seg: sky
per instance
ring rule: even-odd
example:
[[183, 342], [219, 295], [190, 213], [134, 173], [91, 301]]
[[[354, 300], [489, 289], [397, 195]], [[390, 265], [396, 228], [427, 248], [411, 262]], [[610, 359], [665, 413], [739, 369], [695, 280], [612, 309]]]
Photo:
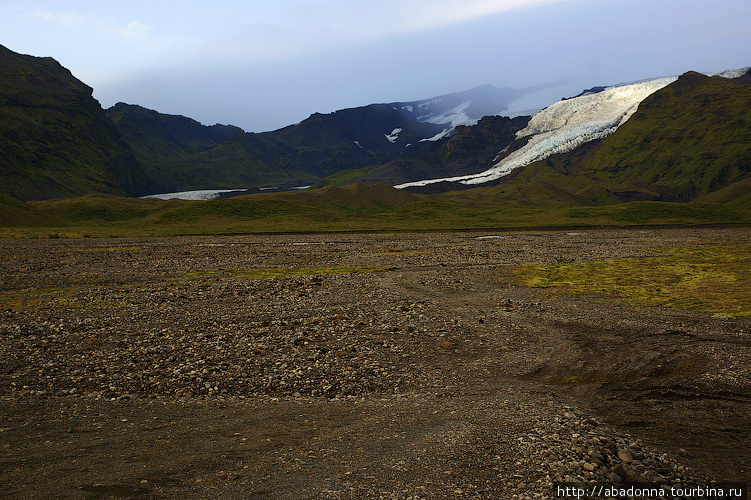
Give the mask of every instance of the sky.
[[303, 120], [311, 114], [376, 103], [419, 100], [489, 84], [499, 87], [523, 88], [556, 82], [561, 97], [571, 96], [586, 88], [681, 74], [690, 70], [712, 72], [751, 66], [751, 0], [437, 0], [200, 0], [136, 0], [105, 2], [98, 0], [0, 0], [0, 44], [18, 53], [53, 57], [94, 90], [94, 96], [106, 109], [118, 102], [137, 104], [163, 113], [185, 115], [206, 124], [233, 124], [251, 132], [274, 130]]

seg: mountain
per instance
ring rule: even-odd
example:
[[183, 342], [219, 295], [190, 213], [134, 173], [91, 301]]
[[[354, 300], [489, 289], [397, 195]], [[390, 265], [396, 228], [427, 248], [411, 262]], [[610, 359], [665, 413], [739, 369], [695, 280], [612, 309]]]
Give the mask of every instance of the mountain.
[[[708, 166], [707, 161], [699, 162], [698, 156], [714, 155], [730, 162], [730, 166], [716, 167], [736, 171], [738, 162], [742, 163], [748, 143], [745, 133], [750, 129], [744, 113], [749, 108], [744, 78], [736, 71], [710, 77], [691, 72], [681, 77], [661, 78], [611, 87], [597, 87], [583, 92], [578, 96], [560, 101], [533, 115], [526, 127], [516, 133], [516, 141], [510, 145], [501, 142], [498, 147], [514, 150], [511, 154], [505, 154], [481, 171], [467, 175], [410, 180], [396, 186], [426, 192], [425, 186], [436, 184], [444, 190], [496, 183], [516, 170], [552, 156], [573, 152], [583, 147], [589, 152], [588, 143], [615, 135], [618, 139], [604, 141], [605, 145], [615, 144], [619, 139], [621, 145], [617, 151], [606, 148], [587, 164], [586, 169], [595, 170], [607, 165], [610, 170], [629, 171], [628, 175], [614, 176], [613, 180], [650, 176], [655, 178], [677, 175], [682, 179], [687, 171], [686, 162]], [[654, 101], [663, 103], [668, 118], [645, 118], [655, 111]], [[676, 92], [675, 88], [699, 88], [704, 107], [692, 104], [698, 98], [690, 92]], [[636, 147], [629, 131], [640, 121], [645, 124]], [[638, 158], [626, 159], [630, 166], [620, 165], [626, 155], [631, 155], [640, 150], [645, 152]], [[665, 167], [671, 165], [684, 165], [679, 172]], [[728, 159], [731, 151], [740, 156], [735, 160]], [[717, 189], [722, 180], [717, 180], [709, 189]], [[672, 151], [672, 157], [663, 159], [665, 151]], [[640, 185], [650, 184], [646, 178], [640, 178]], [[633, 172], [631, 166], [643, 171], [643, 175]], [[687, 138], [693, 138], [694, 144], [682, 143]], [[658, 166], [653, 163], [658, 157], [664, 162]], [[653, 151], [642, 144], [654, 143]], [[655, 169], [664, 169], [664, 174], [657, 173]], [[582, 155], [580, 150], [570, 158]], [[713, 120], [721, 115], [725, 120]], [[706, 187], [695, 192], [706, 192]]]
[[411, 191], [429, 193], [483, 186], [496, 186], [480, 193], [511, 204], [603, 204], [634, 200], [686, 201], [704, 199], [725, 203], [746, 203], [751, 157], [750, 75], [736, 71], [711, 76], [694, 73], [608, 87], [593, 87], [524, 117], [517, 113], [556, 85], [544, 85], [523, 90], [499, 89], [488, 85], [419, 101], [376, 104], [313, 115], [299, 123], [271, 132], [247, 133], [230, 125], [205, 126], [185, 116], [163, 114], [135, 105], [119, 103], [105, 112], [92, 97], [92, 90], [52, 59], [20, 55], [0, 46], [0, 195], [29, 200], [103, 193], [134, 196], [190, 189], [223, 189], [384, 183]]
[[243, 132], [239, 127], [218, 124], [210, 126], [206, 126], [188, 117], [164, 114], [135, 105], [126, 104], [121, 102], [105, 111], [107, 115], [127, 141], [136, 157], [143, 166], [153, 181], [150, 187], [150, 193], [176, 191], [182, 189], [184, 180], [169, 170], [168, 166], [191, 155], [212, 149], [230, 137]]
[[[153, 165], [179, 183], [181, 189], [195, 189], [307, 185], [315, 183], [325, 177], [358, 168], [373, 168], [403, 157], [418, 157], [433, 150], [436, 142], [453, 134], [456, 127], [474, 125], [484, 116], [500, 113], [525, 91], [500, 89], [487, 85], [466, 91], [418, 101], [377, 104], [345, 109], [326, 114], [316, 113], [299, 123], [271, 132], [239, 134], [209, 150], [171, 158], [164, 154], [156, 156], [150, 149], [139, 159], [149, 165], [146, 155], [154, 159]], [[150, 133], [138, 132], [137, 128], [127, 131], [122, 129], [136, 152], [143, 151]], [[160, 150], [168, 153], [170, 147]]]
[[128, 142], [139, 161], [144, 165], [161, 164], [177, 160], [189, 155], [216, 147], [226, 139], [243, 131], [239, 127], [219, 124], [206, 126], [193, 119], [178, 115], [167, 115], [135, 105], [131, 105], [120, 102], [105, 111], [107, 115]]
[[[644, 200], [679, 202], [697, 201], [749, 205], [748, 191], [751, 181], [751, 72], [732, 78], [688, 72], [640, 101], [637, 110], [611, 134], [585, 142], [573, 139], [574, 146], [549, 154], [520, 168], [510, 169], [507, 175], [498, 178], [483, 195], [515, 204], [562, 204], [597, 205]], [[567, 132], [545, 138], [549, 144], [564, 144]], [[549, 141], [550, 137], [559, 137], [556, 141]]]
[[150, 183], [148, 177], [119, 132], [92, 96], [92, 89], [77, 79], [54, 59], [20, 55], [0, 45], [0, 171], [3, 181], [0, 187], [0, 193], [24, 200], [32, 200], [74, 196], [95, 192], [123, 195], [140, 195], [148, 192]]
[[[430, 149], [415, 155], [406, 154], [398, 159], [372, 169], [366, 169], [349, 177], [350, 183], [353, 179], [370, 184], [381, 182], [392, 185], [400, 184], [407, 180], [417, 180], [439, 176], [449, 178], [482, 171], [495, 161], [513, 151], [510, 145], [516, 141], [516, 134], [527, 126], [530, 117], [524, 116], [512, 118], [500, 116], [486, 116], [472, 126], [458, 125], [451, 136], [430, 144]], [[419, 191], [424, 192], [440, 192], [446, 188], [442, 185]], [[334, 176], [326, 182], [335, 182], [338, 176]]]

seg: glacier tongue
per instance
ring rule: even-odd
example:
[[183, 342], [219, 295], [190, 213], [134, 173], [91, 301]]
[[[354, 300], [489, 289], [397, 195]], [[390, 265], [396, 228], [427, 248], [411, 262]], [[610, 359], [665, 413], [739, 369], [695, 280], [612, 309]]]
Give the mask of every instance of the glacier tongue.
[[484, 172], [460, 177], [424, 180], [402, 184], [394, 187], [401, 188], [413, 186], [422, 186], [443, 181], [460, 182], [469, 185], [480, 184], [499, 179], [516, 169], [546, 158], [551, 155], [570, 151], [587, 142], [605, 137], [611, 134], [635, 112], [639, 103], [649, 95], [675, 81], [678, 77], [667, 77], [609, 88], [598, 93], [557, 102], [533, 116], [527, 127], [517, 133], [517, 138], [531, 137], [526, 145], [500, 161]]
[[463, 181], [466, 184], [479, 184], [497, 179], [507, 174], [512, 170], [546, 158], [551, 155], [571, 151], [587, 142], [605, 137], [611, 134], [631, 117], [638, 107], [639, 103], [649, 95], [675, 81], [678, 77], [669, 77], [612, 88], [599, 93], [559, 102], [534, 115], [527, 127], [517, 133], [517, 138], [532, 136], [526, 146], [496, 164], [489, 170]]
[[596, 124], [606, 127], [618, 126], [627, 120], [635, 111], [639, 103], [649, 95], [676, 80], [676, 76], [610, 88], [601, 92], [561, 101], [556, 103], [534, 115], [526, 128], [516, 134], [518, 138], [538, 134], [554, 132], [561, 132], [566, 130], [575, 131], [577, 127], [582, 125], [586, 127]]

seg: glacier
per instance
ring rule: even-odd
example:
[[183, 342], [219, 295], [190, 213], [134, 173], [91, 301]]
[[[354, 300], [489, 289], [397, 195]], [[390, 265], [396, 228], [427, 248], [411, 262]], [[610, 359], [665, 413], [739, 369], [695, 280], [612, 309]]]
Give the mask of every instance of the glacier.
[[164, 200], [175, 199], [194, 201], [205, 201], [214, 199], [225, 193], [236, 192], [244, 192], [248, 189], [217, 189], [215, 190], [197, 190], [155, 194], [143, 196], [140, 198], [155, 198]]
[[611, 87], [597, 93], [560, 101], [533, 115], [526, 128], [516, 134], [517, 139], [529, 137], [528, 144], [494, 164], [491, 168], [481, 173], [449, 178], [430, 179], [406, 183], [394, 186], [401, 189], [413, 186], [422, 186], [445, 181], [462, 183], [468, 185], [481, 184], [496, 180], [508, 174], [513, 170], [546, 158], [552, 154], [568, 152], [587, 142], [605, 137], [611, 134], [631, 117], [638, 107], [639, 103], [651, 94], [677, 80], [677, 77], [666, 77]]
[[[526, 145], [497, 162], [490, 168], [480, 173], [448, 178], [429, 179], [399, 184], [394, 187], [401, 189], [414, 186], [422, 186], [442, 182], [456, 182], [468, 185], [477, 185], [497, 180], [516, 169], [546, 158], [553, 154], [569, 152], [588, 142], [606, 137], [614, 132], [633, 115], [642, 101], [651, 94], [677, 80], [677, 75], [610, 86], [599, 92], [559, 101], [534, 114], [526, 128], [516, 134], [517, 139], [529, 138]], [[537, 94], [531, 93], [509, 104], [507, 110], [508, 116], [518, 116], [520, 111], [531, 104], [526, 98]], [[708, 76], [720, 76], [726, 78], [736, 78], [746, 73], [750, 67], [746, 67], [704, 74]], [[444, 115], [440, 119], [453, 115], [452, 126], [460, 123], [461, 113], [468, 105], [464, 103]], [[429, 139], [436, 140], [448, 132]]]

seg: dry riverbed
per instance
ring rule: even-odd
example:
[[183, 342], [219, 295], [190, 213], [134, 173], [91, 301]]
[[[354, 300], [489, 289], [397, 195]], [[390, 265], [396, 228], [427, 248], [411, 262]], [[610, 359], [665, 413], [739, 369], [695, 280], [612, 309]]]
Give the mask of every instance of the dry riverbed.
[[641, 481], [677, 485], [724, 480], [751, 482], [751, 324], [719, 316], [637, 304], [607, 297], [569, 296], [551, 289], [527, 288], [514, 279], [513, 266], [530, 263], [559, 264], [648, 255], [644, 250], [713, 243], [748, 243], [750, 230], [697, 228], [492, 233], [354, 234], [1, 241], [0, 366], [0, 498], [272, 498], [554, 498], [555, 484], [602, 482], [625, 484]]

